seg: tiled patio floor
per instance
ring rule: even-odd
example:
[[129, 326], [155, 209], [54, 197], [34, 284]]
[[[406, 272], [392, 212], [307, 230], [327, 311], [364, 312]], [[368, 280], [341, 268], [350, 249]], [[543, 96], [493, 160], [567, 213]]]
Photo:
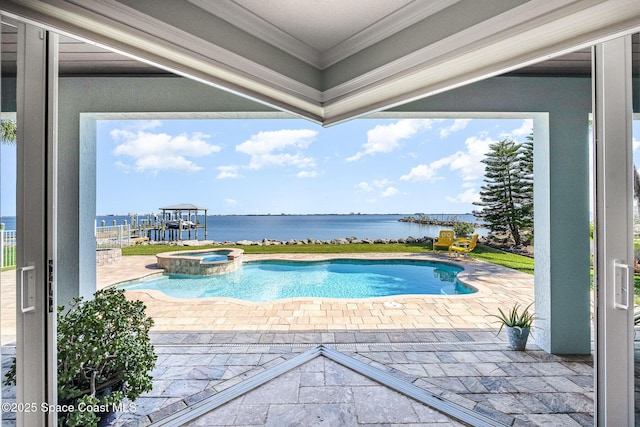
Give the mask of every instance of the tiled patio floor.
[[[115, 425], [122, 426], [146, 425], [181, 411], [187, 411], [200, 402], [281, 364], [312, 347], [312, 343], [320, 343], [412, 385], [505, 425], [585, 426], [593, 424], [593, 381], [591, 356], [562, 357], [550, 355], [531, 345], [526, 352], [513, 352], [490, 330], [468, 330], [429, 330], [373, 332], [299, 333], [216, 332], [212, 333], [155, 333], [153, 337], [159, 358], [154, 375], [154, 390], [138, 399], [137, 413], [122, 415]], [[358, 394], [353, 390], [337, 396], [338, 388], [331, 372], [318, 370], [317, 361], [311, 375], [293, 371], [273, 380], [274, 385], [262, 391], [254, 391], [262, 397], [247, 395], [216, 410], [215, 422], [211, 414], [192, 425], [331, 425], [319, 423], [277, 424], [284, 406], [295, 405], [298, 417], [308, 416], [313, 418], [323, 411], [311, 400], [313, 395], [332, 404], [359, 405]], [[388, 419], [372, 422], [370, 417], [339, 425], [398, 425], [411, 423], [411, 418], [426, 413], [425, 409], [408, 398], [395, 396], [405, 403], [391, 406]], [[459, 425], [445, 416], [431, 421], [418, 417], [414, 425]], [[360, 381], [348, 387], [381, 387], [367, 380], [365, 385]], [[378, 393], [382, 391], [358, 389], [358, 393]], [[406, 405], [412, 406], [414, 412], [406, 413]], [[277, 382], [288, 374], [288, 380]], [[323, 408], [331, 412], [335, 407]], [[347, 369], [350, 375], [358, 374]], [[249, 407], [236, 406], [247, 403]], [[255, 421], [247, 424], [249, 418]]]
[[[259, 375], [273, 369], [320, 344], [410, 385], [505, 425], [522, 426], [535, 425], [556, 426], [593, 425], [593, 366], [591, 356], [554, 356], [539, 350], [531, 339], [526, 352], [515, 352], [508, 349], [503, 336], [495, 336], [496, 326], [488, 315], [517, 301], [527, 305], [533, 298], [533, 276], [478, 261], [459, 259], [466, 269], [460, 276], [463, 281], [479, 288], [479, 293], [451, 297], [429, 296], [340, 301], [336, 300], [305, 299], [266, 303], [244, 303], [233, 300], [216, 299], [192, 301], [176, 300], [155, 292], [130, 292], [131, 297], [142, 299], [157, 322], [152, 336], [159, 358], [154, 374], [154, 388], [136, 401], [136, 412], [120, 414], [113, 426], [161, 425], [164, 419], [184, 414]], [[318, 357], [183, 425], [310, 425], [459, 425], [456, 421], [326, 358]], [[99, 287], [155, 272], [155, 257], [124, 257], [119, 265], [98, 268]], [[399, 254], [393, 258], [434, 259], [433, 255]], [[293, 258], [316, 258], [321, 256], [297, 255]], [[373, 255], [384, 259], [389, 255]]]

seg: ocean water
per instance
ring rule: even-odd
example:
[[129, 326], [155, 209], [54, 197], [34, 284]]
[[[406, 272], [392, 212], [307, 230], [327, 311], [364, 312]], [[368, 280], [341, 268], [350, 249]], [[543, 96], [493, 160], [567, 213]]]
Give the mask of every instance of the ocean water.
[[[442, 227], [403, 222], [398, 220], [414, 214], [395, 214], [381, 215], [371, 214], [355, 215], [235, 215], [207, 216], [208, 239], [221, 242], [228, 241], [249, 240], [256, 241], [264, 238], [276, 240], [303, 239], [329, 240], [339, 238], [356, 237], [362, 239], [379, 239], [433, 236], [437, 236]], [[130, 225], [134, 219], [139, 223], [147, 219], [147, 215], [138, 215], [137, 217], [123, 216], [97, 216], [96, 224], [99, 228], [103, 223], [108, 226], [124, 224], [125, 219]], [[7, 230], [15, 229], [15, 217], [1, 217], [0, 222], [4, 223]], [[478, 222], [474, 216], [469, 214], [459, 214], [455, 217], [460, 221]], [[438, 214], [429, 216], [433, 218], [447, 218], [454, 215]], [[487, 234], [487, 229], [479, 228], [475, 231], [482, 236]], [[204, 229], [198, 229], [200, 241], [204, 239]], [[198, 221], [203, 222], [203, 216], [199, 216]], [[193, 232], [191, 238], [196, 238]]]

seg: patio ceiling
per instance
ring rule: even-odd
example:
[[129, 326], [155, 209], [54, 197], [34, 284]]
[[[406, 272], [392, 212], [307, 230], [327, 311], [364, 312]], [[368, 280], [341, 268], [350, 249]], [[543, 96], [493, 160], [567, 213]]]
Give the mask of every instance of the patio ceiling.
[[[636, 0], [511, 0], [283, 0], [5, 0], [0, 7], [8, 16], [3, 21], [18, 16], [92, 43], [80, 43], [66, 36], [61, 39], [61, 75], [150, 75], [167, 72], [190, 77], [326, 125], [401, 104], [496, 75], [515, 71], [527, 75], [588, 75], [590, 68], [589, 46], [603, 40], [636, 31], [640, 28], [640, 3]], [[3, 28], [3, 59], [11, 55], [11, 29], [6, 24]]]

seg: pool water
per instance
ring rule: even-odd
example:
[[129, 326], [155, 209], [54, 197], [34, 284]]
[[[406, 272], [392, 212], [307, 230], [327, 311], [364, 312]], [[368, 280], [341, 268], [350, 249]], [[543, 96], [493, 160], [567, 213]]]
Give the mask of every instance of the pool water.
[[202, 258], [202, 262], [227, 261], [230, 251], [226, 250], [217, 250], [219, 251], [201, 252], [181, 252], [175, 255], [177, 257], [185, 257], [185, 256]]
[[229, 258], [225, 255], [209, 255], [202, 257], [202, 262], [210, 262], [221, 261], [225, 261]]
[[140, 290], [145, 289], [158, 290], [171, 297], [186, 298], [227, 297], [256, 302], [266, 302], [285, 298], [308, 297], [337, 298], [366, 298], [386, 296], [414, 294], [427, 294], [448, 295], [473, 293], [477, 290], [465, 286], [458, 281], [456, 276], [463, 269], [445, 264], [420, 261], [394, 260], [390, 261], [333, 260], [321, 262], [294, 262], [270, 261], [248, 262], [239, 269], [231, 273], [209, 276], [162, 275], [123, 284], [118, 287], [129, 290]]

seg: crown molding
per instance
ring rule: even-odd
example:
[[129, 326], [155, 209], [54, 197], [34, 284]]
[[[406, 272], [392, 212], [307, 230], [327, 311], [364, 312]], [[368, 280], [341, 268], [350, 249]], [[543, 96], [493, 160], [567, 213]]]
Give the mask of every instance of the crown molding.
[[356, 53], [381, 41], [406, 28], [459, 2], [461, 0], [436, 0], [431, 2], [415, 1], [401, 8], [323, 53], [319, 66], [322, 70]]
[[233, 1], [226, 1], [186, 0], [190, 3], [226, 21], [244, 31], [268, 43], [317, 68], [322, 61], [322, 57], [321, 53], [312, 47], [285, 32]]
[[68, 2], [108, 18], [149, 35], [153, 36], [155, 42], [161, 41], [162, 44], [168, 47], [178, 47], [192, 55], [199, 56], [209, 64], [215, 66], [251, 80], [257, 78], [270, 87], [278, 87], [282, 90], [311, 102], [317, 103], [321, 97], [321, 92], [273, 70], [207, 41], [157, 19], [149, 16], [113, 0], [67, 0]]
[[361, 31], [325, 52], [321, 52], [283, 31], [278, 27], [263, 19], [232, 0], [227, 1], [187, 0], [198, 7], [228, 22], [246, 32], [266, 42], [319, 69], [324, 69], [368, 47], [373, 45], [406, 28], [460, 1], [454, 0], [414, 1], [388, 15]]
[[[482, 38], [476, 40], [467, 36], [468, 43], [461, 43], [457, 49], [448, 50], [446, 45], [434, 45], [401, 59], [398, 63], [390, 64], [397, 71], [378, 69], [324, 93], [324, 126], [332, 125], [360, 116], [387, 109], [502, 74], [614, 38], [640, 31], [640, 4], [636, 0], [592, 1], [568, 0], [551, 4], [545, 0], [532, 0], [520, 7], [530, 8], [531, 15], [517, 8], [505, 13], [512, 15], [494, 23], [507, 22], [512, 23], [493, 36], [489, 30]], [[471, 34], [480, 34], [470, 27]], [[464, 42], [464, 34], [460, 33], [456, 37], [460, 36]], [[428, 58], [430, 53], [437, 56]], [[421, 58], [426, 60], [419, 64]]]
[[317, 122], [322, 122], [322, 109], [320, 105], [321, 92], [315, 89], [254, 62], [126, 6], [114, 0], [9, 0], [2, 5], [2, 9], [15, 17], [88, 42], [166, 70], [202, 82], [279, 109], [291, 112]]
[[576, 3], [577, 0], [558, 0], [554, 2], [549, 2], [545, 0], [533, 0], [528, 3], [468, 28], [386, 64], [339, 85], [328, 89], [323, 92], [322, 100], [325, 105], [338, 102], [350, 95], [354, 95], [371, 87], [390, 80], [410, 76], [418, 71], [472, 52], [488, 44], [494, 43], [505, 36], [524, 31], [537, 26], [539, 22], [534, 20], [563, 8], [568, 5]]
[[247, 59], [125, 6], [115, 0], [5, 0], [2, 5], [3, 12], [65, 34], [72, 35], [175, 73], [326, 125], [338, 123], [358, 116], [385, 109], [500, 74], [618, 36], [638, 31], [640, 27], [640, 2], [632, 0], [531, 0], [517, 7], [328, 90], [321, 92]]

